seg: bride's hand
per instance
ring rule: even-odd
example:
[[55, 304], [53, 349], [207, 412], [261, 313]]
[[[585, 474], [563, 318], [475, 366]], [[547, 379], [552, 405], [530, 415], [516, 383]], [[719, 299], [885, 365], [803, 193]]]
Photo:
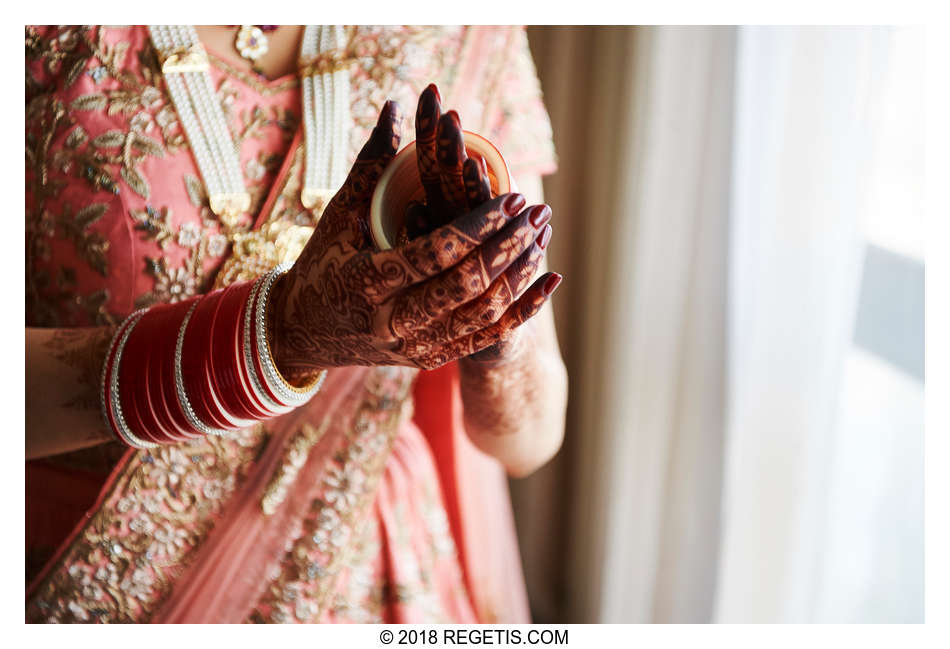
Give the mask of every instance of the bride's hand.
[[516, 273], [524, 252], [532, 248], [544, 229], [536, 209], [524, 210], [525, 198], [519, 194], [505, 194], [396, 249], [375, 251], [369, 236], [368, 211], [375, 185], [400, 143], [398, 107], [394, 102], [387, 102], [373, 131], [341, 189], [329, 203], [311, 239], [292, 268], [273, 288], [269, 312], [272, 352], [281, 371], [291, 380], [304, 378], [321, 369], [352, 365], [403, 365], [430, 369], [495, 344], [538, 312], [553, 288], [541, 278], [506, 308], [499, 308], [498, 284], [510, 282], [509, 273]]
[[[488, 169], [482, 157], [467, 157], [459, 118], [455, 110], [442, 114], [441, 97], [435, 84], [430, 84], [419, 97], [416, 116], [416, 151], [417, 163], [426, 195], [426, 204], [412, 204], [406, 213], [407, 233], [410, 239], [423, 235], [471, 210], [478, 209], [491, 199]], [[551, 211], [547, 205], [536, 205], [529, 209], [530, 220], [539, 232], [539, 236], [493, 284], [488, 299], [496, 305], [496, 309], [504, 310], [516, 301], [527, 288], [542, 262], [552, 231], [550, 223]], [[472, 357], [478, 360], [495, 360], [512, 355], [517, 351], [519, 336], [512, 332], [497, 343], [482, 350]], [[547, 273], [537, 280], [536, 286], [547, 286], [549, 295], [556, 288], [561, 278], [557, 273]]]

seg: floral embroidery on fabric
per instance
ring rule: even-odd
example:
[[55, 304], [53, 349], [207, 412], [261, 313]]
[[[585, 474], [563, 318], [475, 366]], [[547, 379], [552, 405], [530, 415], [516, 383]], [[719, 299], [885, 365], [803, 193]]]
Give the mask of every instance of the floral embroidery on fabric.
[[[29, 326], [80, 326], [115, 323], [137, 307], [180, 300], [235, 280], [255, 276], [299, 252], [319, 218], [299, 203], [302, 150], [288, 151], [301, 114], [297, 78], [267, 84], [211, 55], [211, 76], [240, 155], [244, 181], [252, 197], [252, 215], [260, 211], [287, 154], [291, 167], [262, 229], [250, 233], [247, 221], [230, 229], [214, 216], [144, 27], [27, 27], [26, 242], [27, 321]], [[394, 447], [398, 453], [410, 410], [414, 369], [376, 367], [333, 414], [335, 427], [347, 423], [321, 476], [320, 492], [290, 537], [276, 574], [251, 612], [249, 621], [380, 621], [394, 619], [394, 606], [410, 607], [425, 619], [454, 619], [434, 596], [435, 573], [460, 602], [466, 598], [435, 474], [412, 479], [428, 481], [413, 493], [413, 507], [385, 506], [392, 518], [384, 524], [374, 507]], [[88, 622], [147, 621], [155, 614], [226, 506], [241, 489], [269, 435], [260, 426], [229, 438], [216, 438], [130, 455], [92, 516], [50, 567], [27, 601], [28, 621]], [[355, 157], [386, 99], [395, 98], [410, 115], [419, 91], [434, 80], [448, 97], [455, 90], [472, 29], [359, 26], [348, 30], [352, 106], [351, 157]], [[463, 112], [468, 126], [511, 139], [523, 136], [524, 150], [542, 151], [538, 164], [551, 164], [550, 142], [528, 142], [547, 127], [547, 116], [531, 113], [529, 124], [508, 109], [538, 89], [523, 81], [530, 57], [508, 70], [501, 49], [521, 32], [515, 28], [500, 35], [499, 52], [466, 82], [474, 87]], [[316, 421], [300, 423], [299, 440], [275, 476], [275, 494], [301, 477], [293, 470], [313, 447], [319, 428]], [[383, 563], [399, 561], [396, 573]], [[415, 526], [411, 536], [396, 532]]]
[[384, 469], [389, 449], [401, 423], [411, 416], [411, 386], [417, 371], [406, 368], [391, 367], [372, 370], [365, 384], [365, 395], [354, 417], [351, 434], [343, 442], [324, 472], [321, 494], [312, 502], [309, 512], [300, 523], [298, 536], [282, 561], [279, 573], [250, 617], [253, 622], [316, 621], [327, 599], [332, 593], [336, 578], [350, 556], [349, 550], [362, 533], [366, 510], [372, 502], [376, 485]]
[[133, 453], [118, 477], [110, 495], [27, 603], [27, 622], [113, 622], [146, 621], [168, 593], [171, 585], [190, 555], [214, 525], [215, 517], [244, 478], [249, 465], [267, 439], [262, 426], [242, 431], [230, 438], [210, 437], [189, 444]]

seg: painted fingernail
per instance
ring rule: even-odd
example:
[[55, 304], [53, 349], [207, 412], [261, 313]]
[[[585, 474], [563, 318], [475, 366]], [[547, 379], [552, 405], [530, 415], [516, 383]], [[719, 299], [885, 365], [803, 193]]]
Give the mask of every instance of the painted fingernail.
[[435, 83], [430, 83], [425, 90], [429, 90], [434, 93], [436, 98], [441, 104], [442, 98], [438, 88]]
[[538, 246], [542, 249], [546, 248], [550, 240], [553, 231], [552, 226], [549, 224], [544, 227], [544, 228], [540, 235], [536, 239]]
[[503, 201], [503, 210], [510, 216], [516, 215], [526, 203], [525, 197], [519, 193], [512, 193]]
[[417, 129], [422, 132], [427, 134], [434, 131], [437, 123], [438, 113], [439, 109], [435, 95], [430, 92], [424, 92], [420, 100], [416, 118]]
[[397, 122], [400, 118], [400, 107], [397, 101], [391, 100], [387, 100], [383, 105], [377, 124], [379, 127], [387, 123], [385, 122]]
[[563, 278], [559, 273], [553, 272], [545, 282], [542, 288], [545, 297], [550, 296], [554, 292], [561, 282]]
[[552, 213], [550, 207], [546, 205], [540, 205], [533, 207], [529, 216], [529, 221], [533, 227], [537, 229], [549, 221]]

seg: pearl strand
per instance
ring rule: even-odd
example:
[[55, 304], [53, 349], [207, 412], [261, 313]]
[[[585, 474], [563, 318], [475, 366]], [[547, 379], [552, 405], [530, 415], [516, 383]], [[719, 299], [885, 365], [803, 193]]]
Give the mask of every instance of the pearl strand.
[[[209, 196], [212, 211], [225, 219], [227, 225], [234, 225], [238, 217], [250, 207], [250, 197], [243, 184], [238, 152], [228, 130], [223, 112], [214, 90], [207, 68], [176, 70], [173, 66], [165, 71], [166, 82], [197, 162]], [[177, 52], [189, 51], [201, 53], [205, 61], [207, 57], [192, 26], [170, 26], [160, 25], [149, 27], [153, 42], [160, 55], [167, 61]]]
[[[348, 149], [346, 138], [350, 121], [349, 108], [349, 92], [350, 78], [348, 69], [344, 66], [332, 66], [324, 72], [307, 75], [303, 80], [305, 144], [305, 165], [302, 201], [306, 207], [322, 210], [330, 198], [345, 180]], [[341, 52], [346, 47], [344, 27], [337, 26], [307, 26], [301, 50], [301, 60], [306, 63], [320, 56]]]

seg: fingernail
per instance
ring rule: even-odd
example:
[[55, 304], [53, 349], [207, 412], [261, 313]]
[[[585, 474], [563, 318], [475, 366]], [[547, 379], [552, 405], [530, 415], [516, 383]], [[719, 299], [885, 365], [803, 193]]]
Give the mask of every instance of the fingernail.
[[387, 100], [382, 109], [377, 124], [377, 126], [392, 124], [394, 129], [398, 129], [401, 118], [401, 114], [400, 105], [394, 100]]
[[552, 227], [549, 223], [548, 225], [546, 225], [541, 233], [536, 240], [538, 244], [541, 249], [545, 249], [549, 242], [553, 231]]
[[387, 100], [384, 104], [380, 112], [377, 124], [379, 126], [392, 119], [392, 115], [395, 102], [392, 100]]
[[546, 205], [539, 205], [534, 207], [529, 215], [529, 220], [532, 226], [537, 229], [549, 221], [552, 213], [550, 207]]
[[420, 102], [416, 118], [418, 128], [425, 133], [430, 133], [435, 130], [439, 113], [439, 108], [437, 95], [430, 91], [432, 85], [423, 92]]
[[442, 102], [442, 98], [438, 88], [435, 83], [431, 83], [427, 86], [427, 90], [431, 90], [435, 95], [436, 99], [441, 103]]
[[526, 203], [525, 197], [519, 193], [513, 193], [508, 196], [503, 203], [503, 210], [510, 216], [516, 215]]
[[460, 129], [461, 123], [458, 114], [455, 110], [450, 110], [446, 114], [452, 121], [457, 129]]
[[543, 292], [546, 298], [551, 295], [562, 281], [563, 278], [560, 274], [556, 273], [551, 273], [550, 277], [546, 280], [542, 288]]

